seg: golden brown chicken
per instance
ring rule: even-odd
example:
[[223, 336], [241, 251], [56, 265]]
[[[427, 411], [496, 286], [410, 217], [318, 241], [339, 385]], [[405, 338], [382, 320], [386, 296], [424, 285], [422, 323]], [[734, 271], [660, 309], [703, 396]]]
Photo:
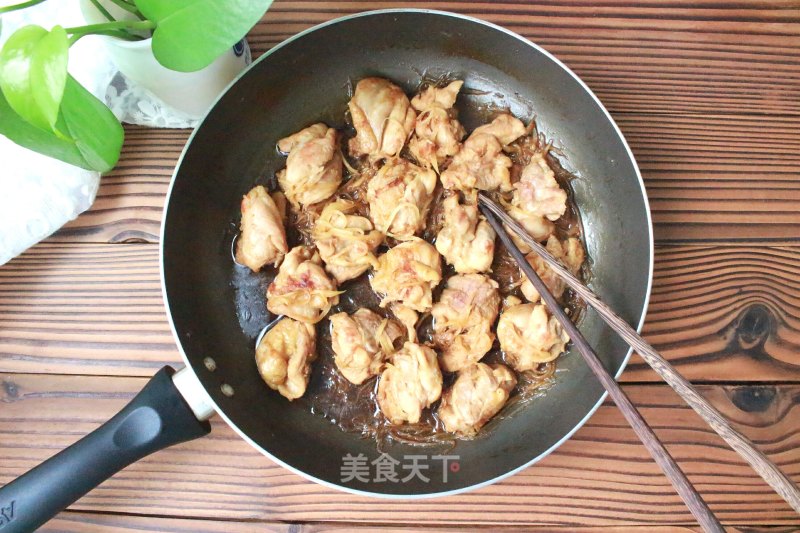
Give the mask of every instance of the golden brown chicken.
[[337, 190], [342, 180], [342, 158], [338, 143], [338, 135], [335, 129], [327, 127], [325, 124], [319, 123], [308, 127], [290, 136], [277, 141], [279, 150], [288, 154], [286, 168], [277, 173], [278, 183], [293, 206], [308, 205], [327, 199]]
[[436, 353], [429, 347], [409, 342], [406, 342], [402, 348], [392, 356], [392, 360], [381, 375], [378, 383], [377, 398], [380, 409], [392, 424], [413, 423], [419, 422], [423, 410], [440, 398], [442, 389], [442, 376], [437, 360]]
[[515, 375], [509, 368], [501, 364], [489, 365], [482, 363], [476, 363], [460, 371], [454, 383], [442, 396], [442, 400], [437, 412], [447, 431], [469, 436], [476, 434], [484, 424], [502, 409], [517, 382]]
[[313, 325], [296, 321], [285, 317], [266, 333], [256, 350], [256, 362], [261, 376], [268, 386], [290, 400], [301, 397], [305, 392], [308, 384], [311, 364], [316, 358], [315, 343], [316, 339], [315, 330]]
[[334, 277], [339, 284], [359, 276], [371, 266], [377, 266], [377, 260], [373, 252], [382, 242], [384, 237], [382, 233], [374, 229], [371, 220], [351, 213], [356, 210], [356, 204], [351, 200], [339, 199], [326, 205], [314, 225], [312, 235], [325, 266], [326, 271]]
[[378, 230], [398, 239], [406, 239], [423, 229], [426, 217], [437, 181], [435, 171], [428, 169], [423, 169], [404, 159], [393, 159], [386, 163], [369, 182], [366, 197], [370, 207], [370, 216]]
[[494, 254], [495, 232], [485, 218], [479, 214], [477, 206], [459, 203], [458, 195], [451, 195], [444, 200], [442, 206], [444, 210], [444, 222], [442, 228], [437, 236], [435, 246], [449, 264], [459, 273], [469, 273], [486, 272], [490, 270]]
[[445, 371], [457, 371], [478, 361], [490, 350], [495, 337], [491, 329], [498, 314], [500, 299], [497, 282], [482, 274], [454, 275], [449, 278], [439, 300], [432, 308], [433, 324], [433, 342], [440, 351], [440, 364]]
[[554, 360], [564, 351], [569, 339], [568, 335], [563, 330], [555, 317], [549, 317], [544, 306], [527, 303], [510, 307], [504, 310], [500, 317], [497, 328], [497, 335], [507, 363], [518, 371], [522, 372], [535, 369], [541, 363]]
[[[585, 258], [584, 249], [579, 239], [572, 237], [561, 243], [555, 236], [551, 236], [547, 242], [546, 249], [574, 275], [578, 275]], [[563, 295], [566, 285], [561, 279], [535, 252], [530, 252], [526, 258], [553, 295], [558, 299]], [[520, 288], [526, 299], [532, 303], [538, 303], [540, 295], [531, 282], [522, 274], [523, 283]]]
[[422, 312], [430, 310], [432, 306], [432, 290], [441, 280], [441, 264], [439, 254], [431, 244], [418, 237], [395, 246], [378, 258], [378, 265], [370, 281], [373, 290], [383, 297], [380, 304], [382, 308], [393, 302], [398, 302], [415, 311]]
[[414, 127], [416, 115], [405, 93], [396, 85], [383, 78], [370, 77], [360, 80], [348, 105], [353, 124], [356, 130], [356, 136], [349, 141], [349, 150], [353, 157], [368, 155], [371, 162], [384, 158], [397, 156], [407, 141]]
[[529, 216], [538, 216], [554, 221], [561, 217], [566, 211], [567, 194], [557, 183], [554, 172], [549, 166], [543, 153], [538, 152], [531, 159], [529, 163], [523, 170], [519, 181], [514, 184], [514, 192], [512, 200], [512, 204], [520, 209]]
[[[288, 250], [283, 220], [285, 216], [285, 207], [281, 193], [275, 193], [274, 197], [270, 196], [263, 186], [256, 186], [243, 197], [241, 204], [241, 232], [237, 241], [236, 261], [248, 267], [255, 272], [259, 271], [265, 265], [279, 263]], [[284, 211], [280, 210], [283, 205]]]
[[459, 151], [465, 131], [459, 121], [455, 118], [454, 105], [463, 81], [455, 81], [444, 87], [440, 88], [432, 86], [427, 88], [411, 100], [411, 104], [419, 113], [416, 120], [414, 132], [409, 143], [409, 151], [421, 165], [434, 169], [439, 173], [439, 168], [446, 158], [454, 155]]
[[382, 317], [370, 310], [362, 308], [351, 315], [342, 312], [330, 316], [332, 346], [335, 356], [335, 364], [345, 378], [355, 384], [360, 384], [382, 371], [386, 360], [395, 351], [394, 344], [404, 333], [402, 326], [393, 320]]
[[[529, 235], [539, 242], [544, 242], [555, 232], [555, 224], [545, 217], [528, 213], [508, 202], [504, 207], [507, 213], [520, 224], [522, 225]], [[531, 248], [512, 230], [506, 226], [507, 230], [517, 247], [524, 253], [530, 252]]]
[[493, 122], [476, 128], [463, 144], [461, 149], [454, 157], [447, 169], [440, 174], [443, 187], [468, 192], [473, 189], [511, 191], [512, 187], [510, 179], [510, 168], [513, 162], [503, 152], [504, 147], [527, 132], [523, 123], [511, 115], [502, 113]]
[[323, 268], [320, 256], [313, 247], [297, 246], [289, 251], [280, 267], [277, 275], [267, 290], [267, 309], [277, 315], [284, 315], [303, 322], [314, 324], [323, 318], [333, 305], [337, 304], [339, 300], [335, 282], [330, 279]]

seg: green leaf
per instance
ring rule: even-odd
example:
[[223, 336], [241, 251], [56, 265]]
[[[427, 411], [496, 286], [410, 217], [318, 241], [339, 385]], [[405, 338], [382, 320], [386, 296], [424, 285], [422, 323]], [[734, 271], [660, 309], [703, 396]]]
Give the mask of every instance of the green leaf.
[[37, 25], [28, 25], [21, 28], [9, 37], [0, 54], [0, 88], [8, 103], [17, 114], [31, 124], [43, 129], [53, 129], [56, 122], [66, 83], [69, 42], [66, 32], [58, 25], [49, 32]]
[[103, 172], [110, 170], [115, 166], [119, 158], [124, 137], [124, 131], [121, 124], [112, 112], [99, 100], [70, 76], [66, 85], [61, 110], [61, 115], [68, 131], [88, 165], [83, 168], [89, 168]]
[[56, 122], [56, 129], [69, 135], [58, 135], [51, 130], [40, 129], [18, 116], [0, 91], [0, 134], [4, 135], [17, 144], [45, 155], [85, 169], [105, 172], [113, 168], [119, 157], [124, 133], [120, 124], [113, 113], [69, 75], [66, 81], [61, 109]]
[[188, 72], [199, 70], [207, 66], [242, 38], [260, 19], [272, 3], [272, 0], [174, 0], [167, 2], [160, 0], [135, 0], [136, 5], [145, 17], [158, 23], [153, 35], [152, 47], [155, 57], [164, 66], [175, 71]]

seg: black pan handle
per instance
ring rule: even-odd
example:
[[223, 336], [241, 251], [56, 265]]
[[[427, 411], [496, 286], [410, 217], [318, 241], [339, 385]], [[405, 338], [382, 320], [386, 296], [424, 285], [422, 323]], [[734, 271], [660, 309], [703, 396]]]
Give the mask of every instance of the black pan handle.
[[210, 424], [197, 418], [172, 381], [175, 369], [166, 366], [156, 373], [137, 396], [116, 415], [97, 429], [69, 447], [0, 489], [0, 533], [26, 533], [34, 530], [118, 471], [155, 451], [206, 435], [210, 432]]

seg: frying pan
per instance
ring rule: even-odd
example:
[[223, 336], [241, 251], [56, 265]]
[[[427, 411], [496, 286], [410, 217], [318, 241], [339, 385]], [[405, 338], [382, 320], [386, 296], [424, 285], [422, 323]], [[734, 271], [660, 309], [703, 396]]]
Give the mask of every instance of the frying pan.
[[[115, 472], [155, 450], [208, 433], [208, 419], [215, 411], [243, 438], [275, 462], [314, 481], [351, 492], [378, 496], [419, 497], [453, 494], [492, 483], [525, 468], [550, 453], [576, 431], [598, 407], [606, 394], [577, 355], [570, 352], [559, 358], [557, 378], [548, 392], [508, 417], [493, 421], [476, 439], [458, 442], [455, 448], [424, 448], [399, 442], [380, 452], [374, 440], [341, 430], [301, 402], [289, 402], [263, 384], [254, 364], [254, 336], [269, 318], [263, 308], [263, 288], [240, 283], [229, 252], [241, 196], [257, 183], [266, 183], [286, 162], [274, 148], [276, 140], [317, 121], [342, 126], [350, 86], [361, 77], [376, 75], [390, 78], [411, 93], [423, 78], [450, 77], [466, 81], [459, 103], [466, 126], [474, 127], [481, 109], [491, 105], [505, 107], [526, 122], [535, 118], [539, 129], [563, 151], [562, 164], [579, 177], [571, 183], [581, 213], [584, 239], [591, 262], [591, 287], [625, 319], [641, 328], [651, 286], [653, 257], [652, 227], [646, 195], [636, 163], [620, 131], [597, 98], [576, 75], [546, 51], [510, 31], [482, 21], [450, 13], [422, 10], [382, 10], [340, 18], [303, 32], [268, 51], [225, 91], [189, 140], [174, 175], [168, 195], [161, 235], [161, 282], [173, 332], [187, 367], [182, 370], [162, 369], [120, 414], [88, 436], [0, 490], [0, 507], [13, 515], [5, 530], [26, 531], [35, 528]], [[375, 482], [373, 477], [343, 476], [346, 457], [365, 457], [370, 464], [384, 451], [397, 460], [420, 454], [427, 458], [424, 474], [402, 482]], [[613, 375], [620, 375], [631, 352], [591, 310], [583, 316], [579, 327]], [[452, 460], [433, 459], [442, 455], [458, 456]]]

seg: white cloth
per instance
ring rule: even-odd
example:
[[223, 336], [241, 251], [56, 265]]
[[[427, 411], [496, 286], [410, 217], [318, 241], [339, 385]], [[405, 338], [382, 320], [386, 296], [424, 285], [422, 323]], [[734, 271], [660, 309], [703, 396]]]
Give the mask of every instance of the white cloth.
[[[91, 206], [98, 190], [100, 174], [75, 167], [16, 145], [0, 135], [0, 247], [0, 266], [34, 244], [47, 237]], [[137, 87], [118, 72], [96, 36], [86, 36], [70, 48], [69, 72], [80, 83], [101, 100], [105, 100], [118, 118], [124, 122], [155, 127], [186, 128], [195, 126], [197, 122], [172, 109], [145, 90]], [[4, 14], [1, 19], [0, 46], [19, 27], [29, 24], [37, 24], [47, 29], [57, 24], [66, 27], [84, 25], [77, 1], [62, 2], [45, 2], [30, 8]], [[0, 0], [0, 5], [16, 4], [21, 0]]]

